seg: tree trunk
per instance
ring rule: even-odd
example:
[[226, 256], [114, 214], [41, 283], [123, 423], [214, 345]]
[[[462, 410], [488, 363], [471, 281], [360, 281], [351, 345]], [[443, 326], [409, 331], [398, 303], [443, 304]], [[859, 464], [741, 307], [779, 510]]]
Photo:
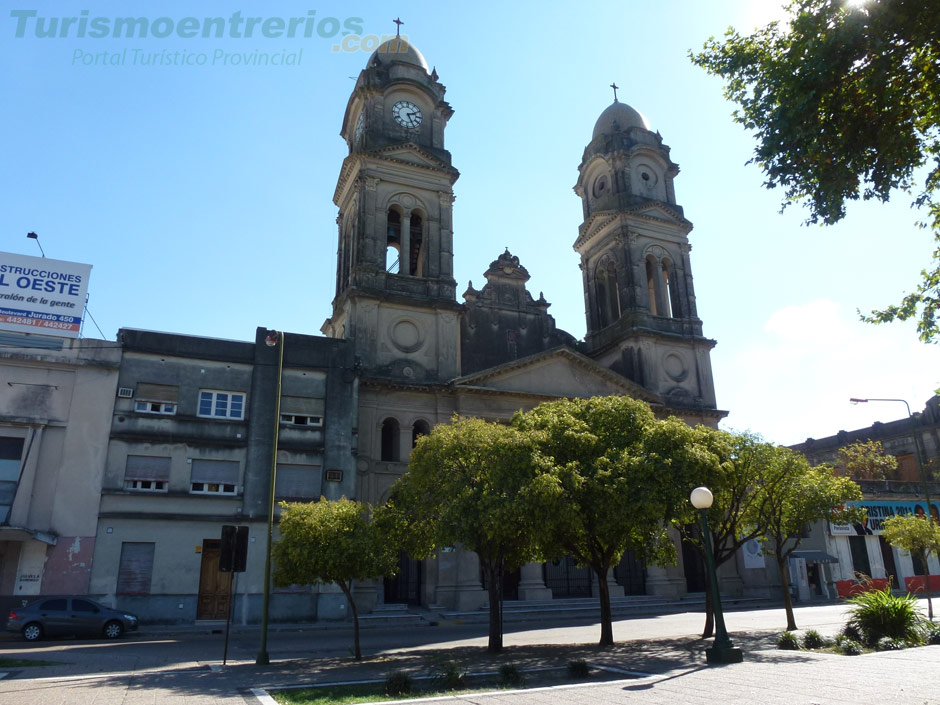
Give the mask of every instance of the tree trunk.
[[929, 555], [925, 550], [922, 554], [922, 562], [924, 566], [925, 578], [925, 591], [927, 596], [928, 606], [928, 617], [932, 622], [933, 618], [933, 612], [930, 585], [930, 576], [928, 562]]
[[786, 559], [782, 559], [778, 558], [777, 561], [782, 583], [782, 588], [787, 621], [786, 631], [793, 631], [797, 629], [789, 586], [789, 576]]
[[607, 575], [609, 570], [606, 566], [602, 569], [595, 568], [595, 573], [598, 580], [598, 591], [600, 606], [601, 632], [599, 646], [612, 646], [614, 643], [612, 629], [612, 618], [610, 602], [609, 587], [607, 583]]
[[705, 623], [702, 635], [703, 640], [714, 636], [714, 609], [711, 582], [709, 579], [705, 585]]
[[354, 599], [351, 593], [350, 586], [344, 581], [339, 583], [339, 585], [346, 596], [348, 601], [353, 619], [354, 635], [354, 656], [357, 661], [363, 660], [360, 647], [359, 626], [358, 614]]
[[486, 561], [482, 563], [487, 585], [489, 604], [489, 633], [487, 650], [492, 653], [499, 652], [503, 649], [501, 616], [502, 588], [501, 572], [499, 568], [501, 561], [492, 562]]

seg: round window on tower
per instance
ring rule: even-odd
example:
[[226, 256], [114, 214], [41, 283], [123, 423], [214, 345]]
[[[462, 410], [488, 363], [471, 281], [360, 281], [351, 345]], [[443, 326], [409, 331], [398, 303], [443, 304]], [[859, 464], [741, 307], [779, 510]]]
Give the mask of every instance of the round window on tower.
[[648, 164], [641, 164], [636, 171], [639, 179], [639, 185], [648, 190], [652, 190], [656, 185], [658, 180], [656, 172]]
[[608, 192], [608, 180], [606, 175], [600, 175], [594, 182], [592, 190], [593, 195], [595, 198], [599, 198]]

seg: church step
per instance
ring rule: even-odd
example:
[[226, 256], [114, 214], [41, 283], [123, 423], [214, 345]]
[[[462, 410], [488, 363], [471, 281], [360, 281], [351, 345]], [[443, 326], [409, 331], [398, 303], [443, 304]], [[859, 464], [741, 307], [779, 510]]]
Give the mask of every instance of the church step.
[[[533, 618], [558, 618], [597, 617], [599, 608], [597, 598], [567, 598], [548, 601], [505, 601], [503, 607], [503, 621], [521, 621]], [[632, 596], [611, 599], [611, 612], [614, 617], [653, 613], [666, 613], [704, 610], [704, 595], [700, 594], [673, 598], [665, 598], [653, 596]], [[479, 610], [465, 611], [441, 611], [440, 615], [443, 620], [469, 622], [486, 621], [488, 617], [488, 605]], [[766, 599], [750, 597], [723, 597], [722, 604], [727, 609], [742, 607], [755, 607], [770, 603]]]

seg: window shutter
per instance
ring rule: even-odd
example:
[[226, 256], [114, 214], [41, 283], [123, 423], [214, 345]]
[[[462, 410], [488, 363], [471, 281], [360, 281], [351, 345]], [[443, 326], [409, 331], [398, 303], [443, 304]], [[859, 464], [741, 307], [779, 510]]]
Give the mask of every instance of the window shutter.
[[135, 594], [140, 595], [149, 594], [151, 585], [155, 543], [138, 543], [124, 542], [122, 545], [119, 570], [116, 590], [117, 594]]
[[164, 385], [148, 383], [138, 383], [136, 394], [136, 398], [140, 400], [167, 402], [175, 403], [178, 402], [179, 392], [179, 387], [174, 385]]
[[167, 457], [128, 455], [126, 463], [125, 481], [141, 480], [168, 481], [170, 472], [171, 459]]
[[324, 416], [324, 400], [322, 399], [282, 395], [281, 402], [281, 414], [288, 414], [308, 416]]
[[278, 464], [275, 482], [275, 499], [316, 499], [320, 496], [321, 478], [321, 465]]
[[236, 485], [238, 481], [239, 462], [230, 461], [192, 459], [191, 483], [206, 483]]

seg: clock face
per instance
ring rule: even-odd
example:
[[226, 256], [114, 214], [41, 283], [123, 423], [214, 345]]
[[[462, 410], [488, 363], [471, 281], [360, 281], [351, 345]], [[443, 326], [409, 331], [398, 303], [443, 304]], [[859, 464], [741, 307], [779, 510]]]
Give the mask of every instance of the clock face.
[[364, 130], [364, 114], [360, 113], [357, 120], [355, 127], [354, 137], [355, 143], [359, 144], [361, 142]]
[[422, 113], [419, 107], [409, 101], [397, 101], [392, 108], [392, 114], [393, 118], [398, 124], [407, 129], [415, 129], [419, 128], [422, 122]]

